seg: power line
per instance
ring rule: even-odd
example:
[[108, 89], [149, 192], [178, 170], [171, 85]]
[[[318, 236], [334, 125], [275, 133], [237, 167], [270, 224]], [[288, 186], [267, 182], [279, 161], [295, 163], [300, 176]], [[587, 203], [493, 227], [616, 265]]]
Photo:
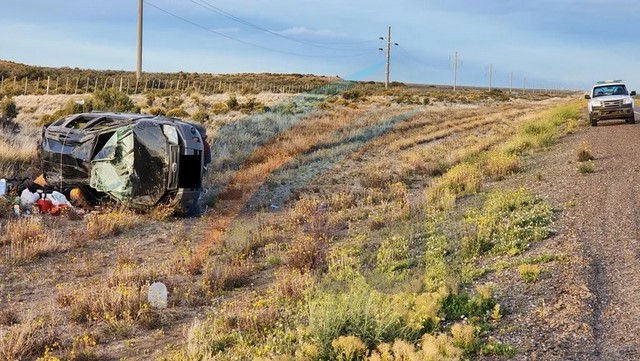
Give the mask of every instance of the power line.
[[162, 8], [148, 1], [144, 0], [144, 3], [164, 13], [200, 29], [233, 41], [264, 50], [293, 56], [313, 58], [337, 58], [354, 57], [363, 55], [366, 53], [370, 53], [370, 51], [363, 51], [359, 54], [343, 55], [331, 55], [327, 56], [319, 55], [310, 55], [291, 52], [270, 48], [233, 37], [218, 31], [214, 30], [178, 15]]
[[[300, 39], [285, 35], [268, 29], [238, 17], [212, 4], [205, 0], [188, 0], [191, 2], [205, 9], [242, 24], [253, 28], [274, 36], [287, 40], [306, 45], [325, 49], [347, 51], [358, 51], [361, 49], [350, 49], [327, 46], [321, 43], [308, 40]], [[367, 42], [376, 41], [374, 40], [368, 40]]]
[[431, 68], [432, 66], [433, 65], [428, 63], [424, 61], [413, 55], [406, 50], [402, 47], [398, 46], [398, 50], [403, 54], [409, 58], [410, 58], [415, 62], [419, 63], [424, 66]]

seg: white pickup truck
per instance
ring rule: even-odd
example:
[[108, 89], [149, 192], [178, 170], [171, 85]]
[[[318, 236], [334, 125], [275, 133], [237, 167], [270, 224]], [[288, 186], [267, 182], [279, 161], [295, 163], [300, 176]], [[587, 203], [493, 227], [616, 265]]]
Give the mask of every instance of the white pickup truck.
[[629, 92], [625, 84], [620, 80], [613, 80], [611, 81], [602, 81], [593, 86], [590, 93], [585, 95], [585, 98], [589, 100], [588, 107], [590, 121], [592, 126], [597, 126], [598, 121], [609, 119], [623, 119], [630, 124], [635, 124], [634, 113], [634, 101], [632, 96], [637, 95], [635, 91]]

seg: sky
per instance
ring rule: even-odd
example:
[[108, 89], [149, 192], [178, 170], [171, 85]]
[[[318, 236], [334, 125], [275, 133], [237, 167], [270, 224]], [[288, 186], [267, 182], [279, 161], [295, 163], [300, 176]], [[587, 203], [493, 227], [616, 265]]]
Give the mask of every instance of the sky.
[[[493, 87], [586, 89], [598, 80], [624, 79], [631, 88], [640, 90], [640, 72], [636, 71], [640, 56], [633, 15], [640, 12], [640, 0], [389, 0], [144, 0], [143, 71], [158, 72], [239, 73], [296, 73], [338, 76], [346, 79], [384, 81], [386, 53], [378, 49], [386, 47], [387, 28], [391, 25], [391, 80], [410, 83], [453, 84], [453, 53], [459, 54], [458, 85], [489, 86], [490, 70]], [[136, 61], [138, 0], [19, 0], [5, 0], [0, 3], [0, 59], [39, 66], [123, 70], [135, 71]]]

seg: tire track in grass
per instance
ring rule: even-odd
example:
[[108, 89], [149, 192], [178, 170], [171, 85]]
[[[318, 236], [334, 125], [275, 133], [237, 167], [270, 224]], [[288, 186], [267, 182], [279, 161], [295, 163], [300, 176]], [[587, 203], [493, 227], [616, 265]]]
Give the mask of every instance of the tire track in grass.
[[[258, 148], [267, 153], [273, 155], [272, 157], [261, 155], [261, 157], [271, 160], [266, 169], [249, 182], [244, 177], [245, 173], [256, 167], [263, 166], [253, 161], [251, 157], [245, 161], [244, 165], [236, 172], [224, 191], [220, 194], [219, 198], [227, 201], [222, 201], [210, 217], [211, 221], [208, 227], [208, 231], [199, 245], [192, 261], [191, 268], [197, 268], [210, 251], [220, 253], [224, 247], [222, 243], [223, 237], [233, 222], [242, 212], [244, 208], [271, 173], [277, 169], [293, 160], [297, 156], [319, 142], [328, 142], [335, 134], [340, 132], [343, 127], [341, 123], [333, 123], [335, 127], [326, 129], [325, 133], [315, 139], [316, 143], [309, 143], [306, 148], [300, 149], [298, 154], [284, 155], [279, 152], [279, 145], [277, 139]], [[365, 128], [359, 135], [374, 138], [385, 133], [395, 125], [413, 116], [418, 111], [414, 109], [394, 116], [372, 127]], [[299, 132], [305, 128], [295, 126], [280, 135], [281, 139]], [[363, 116], [371, 116], [366, 112]], [[360, 139], [356, 135], [353, 139]]]

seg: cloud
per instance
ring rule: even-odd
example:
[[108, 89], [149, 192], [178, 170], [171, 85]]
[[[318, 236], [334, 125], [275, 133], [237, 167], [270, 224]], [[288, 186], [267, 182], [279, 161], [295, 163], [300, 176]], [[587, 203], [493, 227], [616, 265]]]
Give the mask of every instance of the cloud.
[[311, 29], [304, 27], [293, 27], [280, 31], [274, 31], [280, 35], [293, 36], [310, 36], [327, 37], [331, 37], [340, 36], [335, 32], [328, 29]]

